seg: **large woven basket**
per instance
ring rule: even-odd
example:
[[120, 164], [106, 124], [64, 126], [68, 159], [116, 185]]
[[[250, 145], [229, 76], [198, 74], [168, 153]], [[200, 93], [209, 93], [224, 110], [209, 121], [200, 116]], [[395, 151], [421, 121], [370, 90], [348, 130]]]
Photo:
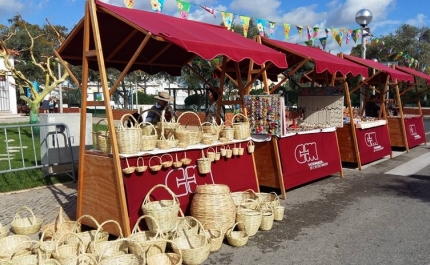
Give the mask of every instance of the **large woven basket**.
[[197, 116], [197, 127], [194, 129], [187, 129], [188, 125], [181, 125], [175, 130], [174, 134], [175, 138], [179, 140], [181, 142], [187, 142], [191, 145], [200, 143], [202, 136], [203, 133], [201, 125], [201, 121], [199, 117], [195, 112], [187, 111], [181, 114], [178, 118], [178, 123], [180, 123], [181, 118], [185, 115], [193, 114], [196, 118]]
[[[243, 222], [239, 221], [234, 224], [233, 227], [229, 228], [226, 233], [226, 237], [230, 245], [237, 247], [245, 246], [248, 241], [249, 237], [248, 232], [247, 232]], [[242, 229], [237, 225], [242, 224]], [[235, 230], [236, 226], [239, 230]]]
[[15, 256], [29, 254], [32, 244], [31, 238], [25, 235], [11, 235], [0, 239], [0, 259], [9, 259], [13, 253]]
[[[32, 210], [26, 206], [21, 206], [17, 211], [15, 214], [14, 218], [10, 225], [15, 234], [21, 235], [25, 235], [37, 233], [40, 229], [41, 225], [43, 221], [41, 218], [36, 218]], [[22, 218], [19, 213], [24, 210], [25, 210], [31, 214], [31, 216]]]
[[249, 190], [233, 192], [232, 191], [231, 196], [236, 207], [240, 205], [244, 202], [249, 199], [258, 200], [258, 196], [257, 195], [252, 189], [247, 189]]
[[179, 236], [171, 240], [176, 244], [172, 244], [173, 251], [178, 254], [182, 252], [183, 264], [201, 264], [209, 257], [210, 251], [211, 246], [203, 225], [197, 220], [200, 228], [199, 230], [199, 234], [195, 234]]
[[[116, 129], [116, 133], [118, 144], [119, 153], [126, 154], [135, 154], [140, 151], [141, 143], [141, 129], [136, 119], [130, 114], [124, 114], [121, 118], [120, 123]], [[125, 127], [124, 124], [126, 118], [130, 119], [134, 121], [134, 127]]]
[[[174, 133], [179, 126], [179, 124], [176, 120], [173, 114], [174, 112], [171, 106], [170, 105], [166, 105], [166, 107], [162, 110], [160, 120], [157, 124], [156, 126], [158, 135], [162, 135], [167, 139], [168, 139], [175, 134]], [[170, 121], [166, 121], [166, 111], [170, 111], [172, 113], [172, 117]]]
[[[156, 128], [150, 123], [146, 122], [142, 122], [139, 127], [142, 128], [141, 144], [140, 149], [142, 151], [151, 151], [155, 149], [158, 137]], [[149, 132], [143, 128], [150, 128]]]
[[93, 149], [97, 150], [101, 150], [100, 149], [98, 141], [98, 137], [101, 135], [102, 131], [100, 129], [100, 124], [101, 122], [105, 122], [107, 125], [107, 119], [101, 119], [95, 124], [94, 129], [94, 131], [92, 133]]
[[[75, 221], [67, 220], [64, 219], [64, 212], [62, 207], [60, 205], [59, 209], [59, 213], [56, 218], [54, 222], [44, 225], [40, 230], [41, 233], [45, 233], [44, 236], [45, 239], [49, 239], [52, 238], [57, 239], [64, 233], [68, 232], [72, 232]], [[81, 227], [80, 226], [76, 228], [76, 231], [80, 232], [81, 231]]]
[[246, 200], [245, 202], [238, 206], [236, 216], [236, 222], [244, 222], [237, 224], [242, 231], [245, 227], [249, 236], [255, 235], [258, 231], [260, 227], [262, 219], [262, 213], [261, 208], [257, 200]]
[[[250, 138], [250, 127], [248, 119], [246, 116], [240, 113], [235, 114], [232, 119], [232, 124], [234, 131], [234, 139], [239, 140], [243, 140], [248, 138], [249, 136]], [[240, 119], [238, 118], [242, 117], [243, 121], [236, 121], [236, 119]]]
[[[162, 233], [166, 233], [170, 231], [174, 230], [179, 210], [179, 202], [175, 194], [166, 186], [162, 184], [157, 184], [148, 192], [142, 204], [142, 210], [144, 215], [148, 215], [154, 218], [158, 222], [154, 223], [151, 219], [146, 219], [147, 225], [149, 230], [156, 233], [159, 228]], [[151, 201], [152, 192], [158, 188], [162, 188], [168, 192], [172, 198], [171, 200], [165, 200]]]
[[228, 186], [223, 184], [209, 184], [205, 185], [197, 185], [191, 204], [190, 209], [191, 215], [197, 219], [202, 223], [209, 225], [206, 227], [213, 229], [217, 227], [212, 222], [219, 224], [224, 232], [234, 225], [236, 216], [236, 208], [230, 194], [230, 190]]

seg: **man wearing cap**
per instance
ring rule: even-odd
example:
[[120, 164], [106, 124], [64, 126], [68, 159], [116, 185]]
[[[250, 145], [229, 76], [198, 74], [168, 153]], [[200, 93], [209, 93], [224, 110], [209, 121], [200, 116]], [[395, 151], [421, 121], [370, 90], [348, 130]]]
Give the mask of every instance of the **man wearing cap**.
[[[163, 110], [169, 103], [173, 101], [173, 97], [170, 96], [167, 92], [163, 91], [158, 93], [159, 94], [153, 97], [157, 100], [155, 104], [151, 108], [147, 115], [145, 122], [149, 122], [154, 124], [160, 121], [160, 118]], [[165, 117], [166, 121], [170, 121], [172, 117], [172, 114], [176, 117], [176, 113], [170, 113], [172, 112], [170, 110], [166, 110], [165, 115]]]

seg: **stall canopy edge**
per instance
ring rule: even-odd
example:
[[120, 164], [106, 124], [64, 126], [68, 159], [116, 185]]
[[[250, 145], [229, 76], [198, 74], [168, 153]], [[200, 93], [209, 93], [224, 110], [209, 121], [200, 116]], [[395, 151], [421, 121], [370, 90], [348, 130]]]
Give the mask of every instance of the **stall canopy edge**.
[[[147, 34], [151, 33], [152, 37], [146, 45], [129, 71], [141, 70], [149, 74], [155, 74], [159, 72], [166, 72], [172, 75], [179, 76], [182, 68], [197, 55], [209, 61], [218, 56], [225, 56], [236, 62], [247, 61], [251, 60], [260, 65], [271, 61], [277, 68], [286, 69], [287, 65], [285, 55], [267, 47], [263, 47], [251, 40], [220, 26], [194, 21], [178, 18], [158, 13], [135, 9], [130, 9], [111, 5], [95, 0], [100, 30], [100, 38], [103, 44], [103, 52], [106, 68], [115, 68], [122, 71]], [[73, 65], [82, 65], [83, 20], [82, 19], [58, 50], [58, 54], [66, 61]], [[89, 60], [89, 68], [98, 72], [97, 58]], [[90, 48], [94, 48], [94, 41], [91, 39]]]
[[414, 69], [402, 66], [395, 65], [395, 69], [412, 75], [423, 79], [425, 80], [427, 84], [430, 84], [430, 75], [428, 75], [424, 73], [418, 71]]

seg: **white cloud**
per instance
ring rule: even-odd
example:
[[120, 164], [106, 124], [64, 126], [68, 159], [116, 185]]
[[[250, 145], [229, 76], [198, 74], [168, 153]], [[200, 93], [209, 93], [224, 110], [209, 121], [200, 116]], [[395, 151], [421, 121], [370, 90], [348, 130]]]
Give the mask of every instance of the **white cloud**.
[[407, 20], [405, 23], [406, 24], [407, 24], [418, 27], [426, 26], [430, 22], [428, 18], [423, 14], [418, 14], [415, 18]]
[[8, 19], [11, 18], [24, 10], [25, 5], [20, 1], [16, 0], [0, 0], [0, 17], [3, 17]]

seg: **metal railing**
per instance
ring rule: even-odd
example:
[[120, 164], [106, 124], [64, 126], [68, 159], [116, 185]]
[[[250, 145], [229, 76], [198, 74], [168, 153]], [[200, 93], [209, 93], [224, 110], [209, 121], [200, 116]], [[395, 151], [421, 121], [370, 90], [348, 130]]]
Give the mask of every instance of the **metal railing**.
[[46, 176], [62, 173], [66, 174], [76, 181], [75, 172], [75, 162], [73, 158], [72, 142], [73, 138], [70, 135], [67, 125], [63, 123], [51, 123], [47, 124], [24, 124], [0, 125], [0, 173], [14, 172], [33, 169], [42, 169]]

